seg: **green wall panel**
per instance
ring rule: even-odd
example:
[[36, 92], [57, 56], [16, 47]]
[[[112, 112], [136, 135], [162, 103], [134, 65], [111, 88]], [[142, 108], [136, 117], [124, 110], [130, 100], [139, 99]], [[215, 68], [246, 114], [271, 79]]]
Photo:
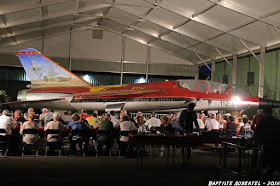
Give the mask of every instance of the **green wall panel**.
[[[225, 62], [224, 65], [224, 75], [228, 75], [228, 83], [231, 87], [232, 83], [232, 68], [229, 64]], [[232, 61], [228, 61], [231, 63], [232, 65]]]
[[[238, 90], [244, 91], [253, 96], [258, 96], [259, 72], [259, 62], [252, 56], [248, 57], [238, 58], [237, 63], [237, 76], [236, 81], [237, 85], [236, 86]], [[280, 101], [280, 50], [271, 51], [266, 53], [265, 61], [264, 74], [264, 96], [269, 99], [274, 99]], [[229, 85], [232, 85], [232, 68], [225, 62], [216, 63], [215, 81], [219, 82], [223, 82], [223, 76], [228, 74], [229, 80]], [[254, 85], [247, 85], [247, 80], [248, 72], [254, 72]], [[280, 119], [280, 109], [274, 109], [274, 116]], [[247, 114], [252, 116], [256, 113], [248, 112]], [[260, 59], [260, 54], [256, 56]]]
[[224, 63], [216, 63], [215, 69], [216, 67], [215, 72], [215, 81], [218, 82], [222, 83], [223, 81], [223, 77], [224, 73], [223, 68], [224, 70]]
[[[248, 85], [248, 93], [254, 96], [258, 96], [258, 92], [259, 76], [259, 70], [260, 66], [258, 61], [257, 61], [255, 57], [251, 56], [248, 60], [249, 60], [249, 71], [247, 72], [254, 72], [254, 84], [252, 85]], [[261, 58], [259, 57], [261, 56], [257, 55], [258, 58]], [[245, 79], [247, 80], [247, 78]], [[247, 83], [247, 81], [245, 82]]]
[[248, 92], [247, 79], [247, 75], [249, 67], [249, 63], [247, 58], [240, 58], [242, 59], [238, 59], [237, 62], [236, 83], [237, 85], [236, 86], [237, 90], [239, 90], [243, 91]]
[[[265, 75], [264, 82], [264, 96], [269, 99], [274, 99], [280, 101], [280, 63], [280, 58], [279, 56], [280, 52], [278, 49], [277, 51], [273, 51], [266, 54], [265, 68], [264, 71], [265, 69], [264, 77]], [[274, 109], [274, 116], [277, 116], [275, 117], [280, 118], [280, 109]]]

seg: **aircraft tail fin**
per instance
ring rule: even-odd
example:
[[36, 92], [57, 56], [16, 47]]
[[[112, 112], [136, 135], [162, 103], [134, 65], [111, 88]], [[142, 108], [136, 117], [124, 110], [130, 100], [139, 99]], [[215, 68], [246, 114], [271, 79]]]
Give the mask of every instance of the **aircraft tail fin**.
[[31, 82], [31, 88], [53, 87], [66, 86], [92, 86], [92, 85], [55, 62], [45, 56], [38, 51], [32, 48], [28, 48], [21, 50], [17, 51], [17, 57], [19, 57], [23, 67], [27, 74]]

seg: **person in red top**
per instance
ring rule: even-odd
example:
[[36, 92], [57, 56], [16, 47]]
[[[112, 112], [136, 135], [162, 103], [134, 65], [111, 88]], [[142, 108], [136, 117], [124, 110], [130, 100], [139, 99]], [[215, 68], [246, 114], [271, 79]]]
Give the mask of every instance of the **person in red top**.
[[83, 114], [83, 119], [85, 119], [91, 116], [89, 114], [88, 116], [86, 109], [83, 109], [81, 110]]
[[253, 124], [252, 122], [251, 128], [254, 132], [256, 128], [259, 121], [263, 116], [262, 110], [260, 110], [259, 114], [255, 115], [253, 119]]

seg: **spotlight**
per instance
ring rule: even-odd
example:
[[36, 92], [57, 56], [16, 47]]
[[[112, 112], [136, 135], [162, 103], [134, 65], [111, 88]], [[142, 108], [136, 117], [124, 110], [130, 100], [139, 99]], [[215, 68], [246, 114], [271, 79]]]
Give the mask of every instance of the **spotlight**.
[[145, 78], [142, 77], [142, 79], [141, 77], [139, 82], [141, 83], [145, 83]]
[[87, 73], [84, 77], [84, 80], [88, 82], [89, 81], [89, 77]]
[[233, 105], [234, 103], [235, 105], [240, 103], [241, 101], [240, 97], [236, 96], [232, 98]]

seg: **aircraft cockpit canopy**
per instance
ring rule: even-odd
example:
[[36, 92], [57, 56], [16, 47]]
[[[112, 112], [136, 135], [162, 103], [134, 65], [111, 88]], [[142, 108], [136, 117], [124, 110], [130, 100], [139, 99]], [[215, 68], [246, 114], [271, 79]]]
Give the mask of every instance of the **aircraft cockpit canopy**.
[[226, 93], [226, 92], [229, 87], [227, 84], [224, 84], [210, 81], [198, 80], [177, 80], [177, 82], [178, 86], [182, 88], [186, 88], [192, 90], [205, 91], [219, 93]]

